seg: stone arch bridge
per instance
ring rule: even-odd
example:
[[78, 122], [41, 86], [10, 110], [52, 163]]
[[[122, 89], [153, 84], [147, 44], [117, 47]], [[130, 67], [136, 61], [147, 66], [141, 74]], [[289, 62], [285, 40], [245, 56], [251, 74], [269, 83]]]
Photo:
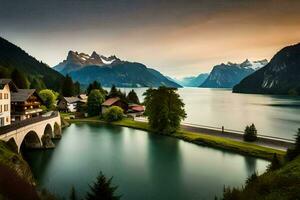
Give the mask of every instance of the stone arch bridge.
[[22, 121], [14, 123], [8, 126], [0, 127], [0, 140], [7, 142], [7, 144], [15, 150], [20, 153], [21, 147], [32, 148], [49, 148], [54, 147], [52, 140], [54, 138], [61, 138], [61, 120], [59, 112], [49, 112], [49, 113]]

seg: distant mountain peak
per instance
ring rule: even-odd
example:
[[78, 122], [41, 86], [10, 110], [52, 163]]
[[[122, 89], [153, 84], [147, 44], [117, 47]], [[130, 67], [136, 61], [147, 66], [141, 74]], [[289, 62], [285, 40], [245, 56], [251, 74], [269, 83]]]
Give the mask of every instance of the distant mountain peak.
[[107, 57], [103, 55], [99, 54], [94, 50], [91, 55], [84, 53], [79, 53], [76, 51], [69, 50], [67, 58], [64, 61], [53, 67], [54, 69], [62, 74], [69, 74], [75, 81], [79, 81], [81, 84], [86, 85], [94, 81], [95, 80], [100, 81], [103, 86], [108, 86], [115, 85], [121, 87], [157, 87], [163, 85], [170, 87], [181, 87], [180, 85], [174, 82], [169, 80], [163, 75], [159, 72], [153, 69], [148, 68], [144, 65], [140, 63], [135, 62], [123, 61], [114, 55]]
[[255, 71], [261, 68], [267, 64], [267, 60], [257, 61], [251, 61], [247, 59], [241, 63], [226, 62], [228, 63], [226, 64], [222, 63], [219, 65], [214, 66], [210, 74], [200, 87], [217, 88], [232, 88], [235, 84], [239, 83], [242, 79], [251, 74]]

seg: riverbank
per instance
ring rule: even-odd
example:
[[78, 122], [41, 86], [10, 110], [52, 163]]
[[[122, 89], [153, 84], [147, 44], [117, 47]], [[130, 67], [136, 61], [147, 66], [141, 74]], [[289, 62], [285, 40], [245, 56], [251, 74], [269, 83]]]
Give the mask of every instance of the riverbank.
[[[213, 136], [205, 134], [197, 133], [181, 129], [175, 133], [165, 136], [174, 137], [189, 142], [199, 145], [206, 146], [223, 149], [245, 155], [248, 155], [268, 160], [272, 160], [274, 154], [277, 154], [281, 159], [285, 155], [285, 151], [280, 150], [261, 146], [247, 142], [242, 142], [216, 136]], [[150, 128], [147, 123], [135, 121], [131, 119], [124, 119], [117, 122], [109, 123], [114, 125], [121, 126], [153, 132]], [[109, 124], [104, 121], [99, 119], [99, 117], [92, 117], [94, 118], [71, 119], [66, 120], [71, 123], [96, 123]]]

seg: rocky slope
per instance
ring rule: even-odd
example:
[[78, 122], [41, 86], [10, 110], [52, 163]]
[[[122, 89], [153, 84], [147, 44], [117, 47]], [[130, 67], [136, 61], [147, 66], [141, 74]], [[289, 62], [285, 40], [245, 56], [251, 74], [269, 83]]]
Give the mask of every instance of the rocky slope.
[[240, 82], [241, 80], [267, 64], [267, 60], [255, 61], [252, 62], [247, 59], [243, 62], [239, 64], [235, 63], [228, 62], [227, 64], [222, 63], [222, 64], [214, 66], [213, 69], [210, 74], [207, 78], [200, 86], [200, 87], [209, 88], [231, 88]]
[[282, 49], [277, 53], [274, 56], [268, 64], [264, 67], [244, 79], [237, 85], [233, 88], [233, 92], [244, 93], [249, 93], [272, 94], [291, 94], [295, 95], [300, 94], [300, 43], [295, 45], [289, 46]]

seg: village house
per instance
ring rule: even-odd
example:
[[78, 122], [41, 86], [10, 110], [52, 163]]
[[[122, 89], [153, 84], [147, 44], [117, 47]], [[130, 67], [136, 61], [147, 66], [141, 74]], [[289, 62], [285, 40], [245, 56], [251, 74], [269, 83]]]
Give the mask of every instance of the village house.
[[12, 83], [10, 79], [0, 79], [0, 127], [3, 126], [9, 125], [11, 122], [11, 92], [17, 90], [16, 86]]
[[58, 109], [67, 112], [77, 112], [78, 106], [81, 104], [86, 104], [87, 102], [87, 95], [83, 94], [81, 94], [75, 97], [64, 97], [60, 99], [57, 105]]
[[145, 110], [145, 107], [141, 105], [137, 104], [129, 104], [127, 112], [127, 115], [129, 115], [133, 117], [142, 116]]
[[17, 91], [11, 93], [11, 121], [13, 122], [20, 121], [34, 117], [39, 116], [42, 112], [43, 110], [39, 107], [41, 106], [43, 102], [42, 100], [37, 93], [35, 89], [17, 89]]
[[117, 106], [123, 109], [124, 113], [127, 112], [128, 108], [128, 104], [124, 101], [122, 100], [118, 97], [113, 97], [115, 98], [110, 98], [103, 102], [101, 107], [102, 107], [101, 111], [103, 115], [107, 110], [107, 109], [113, 106]]
[[113, 97], [115, 98], [110, 98], [106, 100], [106, 101], [102, 103], [102, 114], [104, 114], [107, 110], [109, 108], [113, 106], [117, 106], [122, 108], [124, 112], [125, 113], [130, 116], [132, 116], [134, 117], [143, 115], [145, 109], [144, 106], [137, 104], [129, 104], [124, 101], [118, 97]]

